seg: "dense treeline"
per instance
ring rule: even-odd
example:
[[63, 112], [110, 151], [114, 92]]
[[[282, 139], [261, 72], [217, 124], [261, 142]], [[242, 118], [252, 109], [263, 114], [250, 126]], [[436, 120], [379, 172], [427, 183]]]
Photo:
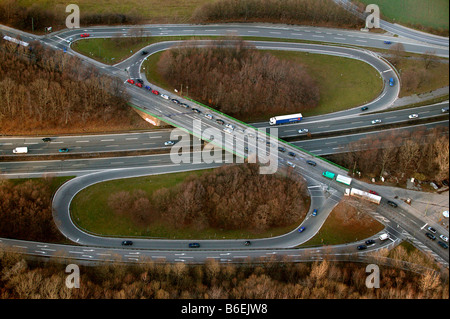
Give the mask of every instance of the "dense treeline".
[[190, 47], [188, 43], [185, 47], [168, 50], [163, 53], [157, 66], [159, 71], [168, 83], [179, 89], [181, 85], [188, 87], [189, 95], [229, 115], [241, 118], [252, 116], [274, 114], [293, 113], [316, 107], [319, 101], [319, 90], [317, 85], [304, 69], [294, 62], [280, 60], [267, 53], [262, 53], [240, 40], [232, 38], [224, 41], [219, 41], [205, 48]]
[[380, 266], [380, 289], [368, 289], [365, 283], [367, 276], [365, 264], [353, 263], [334, 263], [327, 260], [313, 263], [268, 262], [262, 265], [249, 263], [237, 264], [220, 264], [212, 259], [202, 265], [187, 265], [183, 263], [170, 264], [150, 262], [133, 265], [126, 265], [115, 263], [106, 263], [96, 267], [80, 267], [80, 288], [68, 289], [65, 284], [67, 274], [65, 270], [66, 264], [50, 263], [43, 265], [29, 263], [18, 254], [5, 253], [0, 249], [0, 299], [47, 299], [51, 298], [76, 299], [238, 299], [358, 299], [366, 298], [381, 299], [449, 299], [448, 277], [429, 271], [416, 273]]
[[260, 21], [293, 24], [318, 25], [325, 25], [345, 27], [354, 27], [361, 26], [361, 21], [355, 16], [336, 4], [331, 0], [220, 0], [214, 2], [208, 3], [198, 8], [193, 15], [193, 21], [198, 22], [236, 21], [245, 22]]
[[174, 228], [193, 227], [199, 230], [210, 227], [228, 230], [245, 229], [256, 232], [266, 230], [272, 227], [285, 226], [301, 221], [305, 216], [309, 207], [309, 201], [305, 183], [276, 175], [265, 175], [259, 174], [259, 166], [255, 164], [225, 166], [199, 176], [193, 176], [171, 189], [163, 188], [156, 191], [150, 196], [143, 191], [139, 190], [133, 192], [123, 191], [111, 194], [108, 200], [108, 205], [118, 214], [127, 216], [139, 225], [145, 226], [155, 221], [162, 221]]
[[[0, 3], [0, 23], [8, 25], [22, 30], [43, 32], [45, 28], [51, 26], [56, 29], [66, 27], [65, 23], [68, 15], [65, 10], [66, 5], [58, 5], [49, 9], [43, 8], [41, 3], [34, 3], [29, 7], [22, 6], [15, 0], [2, 0]], [[80, 25], [105, 24], [137, 24], [143, 21], [137, 9], [126, 14], [112, 11], [107, 9], [102, 12], [89, 13], [84, 11], [80, 16]]]
[[0, 237], [38, 241], [50, 242], [55, 241], [60, 241], [64, 238], [60, 233], [53, 221], [51, 204], [52, 194], [52, 179], [48, 178], [39, 180], [31, 180], [20, 183], [15, 183], [9, 180], [0, 180]]
[[375, 177], [382, 176], [399, 181], [414, 177], [419, 180], [443, 180], [449, 178], [449, 136], [439, 129], [428, 131], [424, 129], [417, 129], [413, 131], [407, 132], [384, 133], [375, 137], [373, 136], [353, 142], [348, 146], [349, 152], [341, 154], [330, 156], [331, 160], [353, 170], [360, 171], [364, 177]]
[[77, 128], [81, 131], [86, 127], [100, 125], [111, 125], [130, 118], [129, 114], [130, 109], [126, 103], [127, 97], [123, 90], [123, 86], [119, 79], [102, 75], [94, 68], [83, 65], [79, 59], [61, 52], [44, 48], [38, 43], [32, 43], [32, 52], [2, 40], [0, 47], [0, 133], [5, 134], [17, 132], [29, 132], [35, 130], [56, 128], [62, 131]]

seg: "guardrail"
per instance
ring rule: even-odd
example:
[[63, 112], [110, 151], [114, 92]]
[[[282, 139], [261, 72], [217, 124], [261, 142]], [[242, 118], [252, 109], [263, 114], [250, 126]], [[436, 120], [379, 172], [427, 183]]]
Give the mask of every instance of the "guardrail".
[[[259, 132], [264, 133], [271, 138], [275, 138], [268, 133], [264, 131], [262, 131], [248, 124], [230, 116], [226, 114], [216, 110], [202, 103], [185, 96], [184, 98], [185, 98], [190, 101], [208, 109], [215, 113], [217, 113], [233, 121], [235, 121], [245, 126], [253, 129]], [[337, 164], [318, 155], [312, 153], [280, 138], [276, 137], [279, 141], [288, 145], [300, 151], [308, 154], [313, 157], [317, 158], [326, 162], [343, 170], [348, 172], [350, 170]]]

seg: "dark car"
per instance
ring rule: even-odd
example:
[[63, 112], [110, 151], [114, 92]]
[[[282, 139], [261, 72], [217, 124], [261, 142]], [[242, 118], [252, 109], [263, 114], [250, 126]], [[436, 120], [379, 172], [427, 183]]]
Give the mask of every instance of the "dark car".
[[438, 240], [438, 244], [445, 249], [448, 249], [448, 245], [446, 243], [439, 241]]
[[50, 142], [51, 140], [51, 138], [45, 137], [47, 138], [42, 138], [42, 141], [45, 142]]
[[145, 90], [146, 88], [149, 92], [150, 91], [152, 90], [150, 86], [146, 85], [148, 86], [145, 86]]
[[365, 245], [361, 245], [357, 246], [358, 251], [359, 250], [363, 250], [367, 249], [367, 246]]
[[286, 152], [286, 149], [282, 147], [278, 147], [278, 151], [283, 153]]
[[190, 106], [185, 103], [180, 103], [181, 106], [185, 108], [190, 108], [188, 107]]
[[390, 205], [390, 206], [395, 208], [399, 206], [394, 202], [392, 201], [388, 201], [387, 204]]
[[147, 55], [148, 53], [148, 51], [142, 51], [142, 55]]
[[435, 234], [437, 232], [436, 229], [432, 227], [428, 227], [427, 229], [432, 233]]
[[387, 40], [385, 40], [384, 43], [389, 45], [389, 44], [393, 43], [391, 41]]
[[295, 157], [297, 155], [293, 152], [289, 152], [288, 155], [292, 157]]
[[427, 232], [425, 235], [432, 240], [435, 240], [437, 238], [432, 234]]
[[305, 230], [305, 226], [304, 228], [303, 226], [299, 228], [298, 231], [299, 232], [301, 233], [302, 232]]
[[309, 160], [305, 162], [307, 162], [307, 164], [314, 166], [318, 165], [316, 163], [316, 162]]
[[316, 210], [318, 209], [314, 209], [312, 213], [312, 216], [317, 216], [318, 211]]
[[372, 246], [376, 244], [375, 240], [371, 239], [367, 240], [366, 239], [365, 243], [368, 247]]
[[361, 108], [361, 111], [365, 111], [369, 109], [367, 106], [365, 106]]
[[251, 244], [251, 242], [249, 241], [245, 241], [244, 244], [246, 246], [250, 246]]
[[143, 84], [144, 84], [144, 81], [141, 79], [139, 78], [135, 80], [138, 81], [136, 82]]
[[129, 246], [133, 245], [133, 242], [130, 240], [125, 240], [120, 243], [124, 246]]
[[176, 104], [180, 104], [180, 101], [176, 99], [172, 99], [171, 101]]
[[59, 149], [60, 154], [61, 153], [65, 153], [69, 152], [69, 149], [67, 148], [63, 148]]
[[198, 243], [189, 243], [189, 248], [199, 248], [200, 246], [200, 244]]
[[223, 125], [226, 123], [221, 119], [217, 119], [216, 122], [217, 123]]
[[202, 113], [199, 109], [195, 108], [192, 108], [192, 111], [196, 113]]

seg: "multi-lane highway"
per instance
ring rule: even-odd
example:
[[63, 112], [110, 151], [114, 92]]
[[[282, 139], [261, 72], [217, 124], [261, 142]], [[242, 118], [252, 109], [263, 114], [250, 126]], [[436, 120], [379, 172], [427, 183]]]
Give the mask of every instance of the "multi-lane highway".
[[[171, 147], [163, 144], [171, 138], [170, 134], [173, 130], [159, 130], [155, 132], [100, 135], [54, 137], [52, 142], [43, 142], [41, 138], [0, 138], [0, 144], [5, 148], [5, 161], [0, 162], [0, 170], [4, 177], [36, 177], [48, 174], [77, 176], [105, 169], [116, 169], [134, 167], [144, 167], [150, 165], [167, 165], [172, 164], [169, 151]], [[307, 139], [290, 143], [319, 156], [343, 153], [349, 151], [349, 144], [373, 136], [379, 135], [381, 131], [374, 131], [319, 138]], [[441, 134], [448, 134], [448, 120], [430, 123], [383, 130], [383, 133], [399, 134], [403, 132], [412, 132], [416, 130], [425, 128], [431, 133], [433, 128], [447, 128]], [[23, 161], [15, 161], [16, 154], [11, 154], [10, 149], [23, 146], [29, 147], [29, 153], [23, 157], [33, 157], [33, 160]], [[65, 155], [58, 155], [58, 149], [62, 147], [69, 148], [70, 154], [80, 156], [87, 153], [94, 155], [108, 157], [67, 159]], [[360, 150], [383, 146], [379, 144], [373, 145], [366, 142], [365, 144], [357, 144]], [[36, 159], [37, 155], [44, 156], [58, 156], [50, 160]], [[162, 154], [133, 154], [137, 151], [146, 152], [151, 150]], [[132, 154], [124, 153], [122, 152], [133, 152]], [[178, 146], [183, 145], [181, 141]]]
[[[170, 25], [144, 26], [144, 31], [156, 35], [192, 36], [233, 34], [242, 36], [284, 38], [345, 44], [345, 47], [302, 43], [288, 43], [256, 41], [252, 43], [259, 49], [295, 50], [344, 56], [363, 60], [378, 70], [385, 83], [381, 96], [369, 104], [370, 111], [382, 110], [394, 102], [399, 93], [399, 83], [396, 71], [384, 60], [372, 52], [358, 47], [386, 48], [385, 39], [395, 43], [402, 43], [408, 52], [423, 53], [434, 49], [436, 55], [448, 57], [448, 46], [437, 44], [432, 45], [411, 39], [354, 31], [319, 28], [267, 25], [228, 25]], [[203, 261], [209, 258], [219, 258], [226, 253], [231, 258], [246, 256], [266, 256], [271, 253], [287, 255], [300, 254], [305, 250], [294, 250], [271, 252], [271, 249], [295, 247], [315, 235], [328, 214], [342, 196], [345, 186], [322, 177], [322, 172], [326, 170], [346, 174], [344, 170], [288, 144], [271, 139], [271, 143], [280, 145], [297, 154], [295, 172], [302, 175], [308, 182], [313, 205], [321, 209], [320, 218], [307, 218], [302, 223], [307, 229], [301, 234], [296, 229], [282, 236], [258, 240], [250, 248], [242, 246], [242, 240], [202, 240], [202, 249], [194, 253], [186, 247], [187, 242], [163, 239], [155, 240], [138, 240], [135, 247], [143, 250], [120, 250], [123, 254], [138, 255], [145, 252], [151, 255], [157, 249], [178, 251], [168, 251], [165, 258], [175, 261], [177, 254], [184, 256], [183, 260]], [[102, 171], [81, 176], [67, 183], [58, 191], [53, 202], [57, 223], [65, 235], [72, 240], [90, 246], [81, 249], [95, 251], [91, 246], [109, 247], [103, 250], [119, 247], [121, 240], [96, 236], [82, 232], [74, 226], [68, 215], [71, 200], [76, 192], [90, 184], [104, 180], [156, 173], [163, 167], [157, 163], [166, 162], [161, 172], [169, 172], [186, 169], [186, 165], [167, 165], [168, 154], [148, 156], [146, 167]], [[126, 84], [131, 97], [131, 102], [150, 114], [157, 116], [197, 137], [208, 127], [222, 132], [222, 126], [214, 121], [205, 120], [204, 116], [185, 109], [137, 87]], [[385, 123], [402, 121], [409, 111], [398, 111], [393, 115], [386, 113], [360, 115], [362, 110], [355, 109], [304, 121], [301, 125], [309, 125], [312, 132], [322, 126], [323, 131], [341, 131], [350, 125], [357, 127], [371, 126], [372, 119], [384, 118]], [[384, 198], [381, 205], [373, 212], [386, 226], [394, 243], [415, 233], [420, 220], [408, 213], [408, 209], [401, 202], [395, 212], [385, 201], [391, 197], [381, 188], [379, 192]], [[69, 41], [79, 40], [79, 34], [89, 32], [92, 37], [115, 37], [120, 31], [125, 36], [131, 27], [101, 27], [62, 31], [45, 37], [38, 37], [2, 27], [6, 32], [12, 35], [19, 33], [24, 41], [38, 40], [56, 49], [67, 47]], [[124, 81], [129, 77], [142, 78], [140, 67], [144, 57], [139, 53], [115, 66], [107, 66], [82, 56], [86, 62], [94, 65], [107, 74], [117, 76]], [[227, 117], [227, 122], [235, 126], [231, 142], [226, 139], [223, 148], [240, 156], [246, 156], [245, 152], [234, 149], [233, 141], [243, 141], [248, 137], [245, 133], [246, 125]], [[437, 257], [448, 261], [448, 252], [429, 244], [424, 240], [415, 238], [422, 244], [432, 250]], [[145, 49], [152, 53], [166, 49], [181, 42], [155, 44]], [[277, 153], [279, 168], [287, 168], [287, 160], [293, 160], [287, 155]], [[100, 164], [98, 169], [111, 166], [111, 159], [94, 159]], [[352, 186], [365, 190], [370, 189], [371, 185], [355, 180]], [[287, 136], [294, 126], [281, 127], [279, 136]], [[424, 110], [419, 117], [438, 116], [429, 114], [437, 110]], [[305, 162], [313, 158], [318, 164], [313, 169]], [[395, 78], [397, 85], [390, 87], [387, 83], [390, 77]], [[340, 246], [331, 248], [336, 255], [342, 253]], [[91, 142], [84, 138], [72, 143], [86, 144]], [[344, 246], [353, 253], [357, 244]], [[45, 147], [53, 151], [56, 146], [49, 142]], [[211, 110], [198, 106], [201, 111], [216, 114]], [[263, 136], [261, 145], [269, 140], [269, 136]], [[69, 253], [73, 246], [64, 246], [65, 251]], [[401, 212], [407, 217], [399, 219], [397, 212]], [[194, 126], [196, 120], [202, 120], [198, 128]], [[159, 132], [151, 132], [146, 139], [150, 143], [150, 136]], [[54, 143], [61, 141], [59, 137], [54, 139]], [[194, 169], [193, 164], [188, 164], [189, 169]], [[155, 159], [155, 166], [148, 162]], [[171, 93], [158, 88], [163, 93]], [[109, 164], [100, 161], [110, 160]], [[381, 248], [379, 244], [372, 249]], [[62, 161], [56, 161], [58, 166]]]

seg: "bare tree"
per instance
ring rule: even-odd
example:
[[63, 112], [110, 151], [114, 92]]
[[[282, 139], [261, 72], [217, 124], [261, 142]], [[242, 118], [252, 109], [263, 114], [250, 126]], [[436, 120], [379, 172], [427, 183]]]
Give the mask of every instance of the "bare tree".
[[421, 57], [423, 61], [425, 69], [427, 70], [434, 65], [436, 57], [436, 55], [435, 51], [426, 51], [425, 53], [421, 55]]

